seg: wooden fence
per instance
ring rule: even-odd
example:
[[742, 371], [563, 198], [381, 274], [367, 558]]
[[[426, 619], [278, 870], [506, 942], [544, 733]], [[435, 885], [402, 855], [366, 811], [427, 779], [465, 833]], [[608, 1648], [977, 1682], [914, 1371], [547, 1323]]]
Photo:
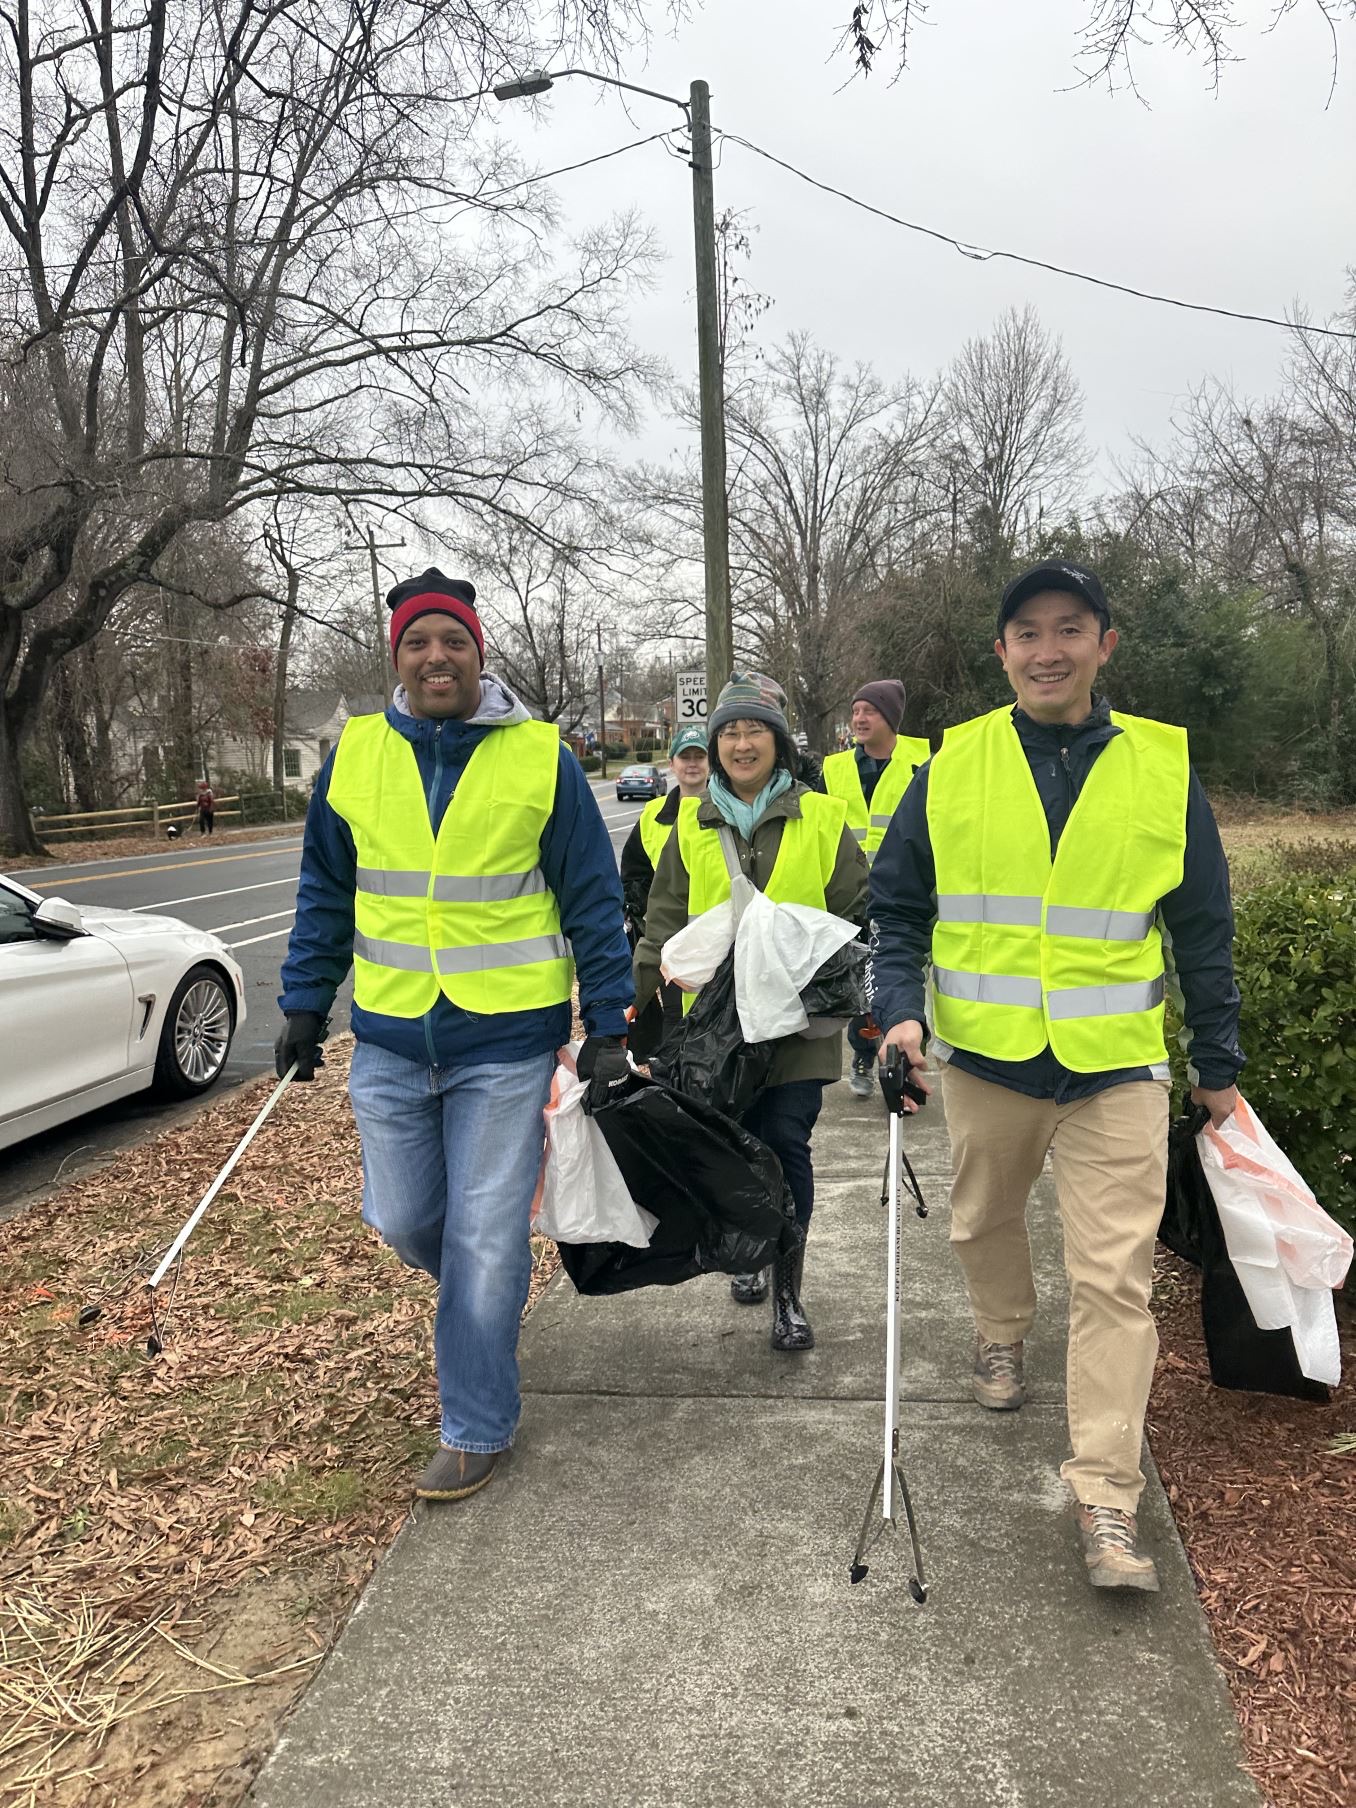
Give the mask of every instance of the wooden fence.
[[[196, 799], [185, 802], [156, 803], [102, 811], [32, 815], [34, 833], [43, 841], [67, 837], [146, 833], [159, 840], [170, 823], [185, 827], [195, 822], [198, 812]], [[242, 813], [242, 798], [237, 794], [217, 799], [215, 813], [217, 819], [240, 817]]]

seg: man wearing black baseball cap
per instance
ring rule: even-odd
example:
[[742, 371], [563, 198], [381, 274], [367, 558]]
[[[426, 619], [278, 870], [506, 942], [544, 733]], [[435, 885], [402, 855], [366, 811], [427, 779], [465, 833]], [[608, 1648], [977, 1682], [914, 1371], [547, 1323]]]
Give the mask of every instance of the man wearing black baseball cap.
[[[1154, 1239], [1164, 1200], [1169, 1080], [1163, 1024], [1166, 983], [1174, 969], [1190, 1044], [1194, 1098], [1220, 1123], [1233, 1111], [1241, 1066], [1227, 868], [1210, 808], [1190, 762], [1183, 729], [1115, 711], [1095, 687], [1119, 639], [1099, 576], [1069, 561], [1050, 560], [1022, 573], [1002, 593], [995, 648], [1018, 702], [948, 730], [940, 752], [918, 773], [885, 834], [871, 876], [873, 1014], [913, 1067], [922, 1069], [925, 1010], [930, 1005], [932, 1050], [944, 1063], [943, 1096], [955, 1163], [951, 1239], [962, 1267], [976, 1327], [972, 1393], [985, 1408], [1014, 1411], [1024, 1403], [1023, 1346], [1036, 1306], [1024, 1216], [1029, 1190], [1052, 1152], [1070, 1287], [1067, 1398], [1072, 1455], [1060, 1470], [1073, 1495], [1087, 1571], [1094, 1586], [1157, 1589], [1153, 1560], [1139, 1549], [1135, 1509], [1144, 1484], [1140, 1443], [1158, 1339], [1149, 1309]], [[931, 960], [932, 990], [925, 1002], [924, 968]]]

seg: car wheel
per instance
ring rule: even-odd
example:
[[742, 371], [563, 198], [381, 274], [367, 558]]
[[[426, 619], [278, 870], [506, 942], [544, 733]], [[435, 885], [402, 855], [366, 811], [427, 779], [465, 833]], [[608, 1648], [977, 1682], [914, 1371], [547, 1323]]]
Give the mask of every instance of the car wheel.
[[191, 969], [174, 989], [162, 1028], [153, 1086], [161, 1096], [183, 1099], [203, 1092], [219, 1078], [228, 1057], [235, 1026], [234, 1009], [227, 982], [217, 970], [202, 964]]

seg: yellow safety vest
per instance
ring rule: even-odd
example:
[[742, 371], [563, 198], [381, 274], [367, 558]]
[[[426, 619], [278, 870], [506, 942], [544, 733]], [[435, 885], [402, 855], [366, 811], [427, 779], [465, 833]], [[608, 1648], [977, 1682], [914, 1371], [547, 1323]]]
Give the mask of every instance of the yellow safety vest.
[[[800, 796], [801, 817], [785, 819], [779, 848], [764, 894], [775, 902], [805, 904], [824, 910], [826, 888], [834, 870], [845, 820], [843, 801], [808, 791]], [[715, 828], [697, 824], [698, 798], [686, 798], [681, 802], [677, 827], [680, 856], [689, 876], [689, 921], [730, 899], [731, 873], [725, 857], [725, 837]], [[696, 994], [684, 995], [684, 1011], [690, 1009]]]
[[864, 846], [868, 864], [872, 863], [891, 819], [911, 781], [915, 767], [922, 765], [930, 758], [930, 744], [924, 737], [897, 736], [889, 765], [880, 773], [869, 807], [862, 788], [855, 750], [851, 749], [825, 757], [823, 764], [824, 781], [829, 794], [843, 799], [848, 807], [847, 821], [855, 839]]
[[482, 1015], [543, 1008], [570, 1000], [574, 963], [561, 927], [558, 905], [539, 866], [540, 842], [555, 801], [560, 735], [552, 724], [530, 721], [495, 729], [476, 745], [445, 811], [435, 842], [414, 748], [379, 715], [363, 715], [346, 721], [337, 747], [328, 795], [330, 804], [351, 828], [357, 853], [354, 955], [354, 1000], [361, 1009], [398, 1018], [419, 1018], [443, 995], [464, 1010]]
[[652, 868], [657, 868], [659, 858], [673, 828], [673, 823], [661, 823], [657, 821], [658, 814], [668, 800], [664, 797], [650, 800], [643, 808], [639, 820], [639, 829], [643, 846]]
[[932, 940], [934, 1027], [945, 1042], [995, 1059], [1017, 1061], [1037, 1056], [1046, 1046], [1071, 1071], [1092, 1072], [1164, 1062], [1165, 957], [1156, 917], [1159, 901], [1182, 881], [1189, 765], [1185, 730], [1113, 711], [1111, 721], [1122, 730], [1097, 756], [1064, 829], [1052, 864], [1047, 818], [1009, 709], [1000, 709], [949, 730], [931, 766], [926, 815], [935, 862], [938, 913]]

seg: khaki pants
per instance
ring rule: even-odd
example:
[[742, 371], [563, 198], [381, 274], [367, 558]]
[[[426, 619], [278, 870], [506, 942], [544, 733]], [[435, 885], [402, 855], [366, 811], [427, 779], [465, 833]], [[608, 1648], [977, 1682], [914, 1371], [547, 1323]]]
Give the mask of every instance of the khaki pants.
[[978, 1331], [985, 1340], [1007, 1343], [1023, 1340], [1034, 1319], [1036, 1300], [1025, 1219], [1028, 1194], [1051, 1149], [1070, 1290], [1070, 1324], [1067, 1359], [1067, 1407], [1073, 1455], [1060, 1471], [1079, 1502], [1134, 1511], [1144, 1483], [1140, 1460], [1143, 1426], [1158, 1341], [1149, 1306], [1155, 1236], [1164, 1205], [1169, 1089], [1167, 1081], [1127, 1082], [1070, 1104], [1034, 1099], [947, 1066], [942, 1089], [955, 1166], [950, 1239], [962, 1267]]

